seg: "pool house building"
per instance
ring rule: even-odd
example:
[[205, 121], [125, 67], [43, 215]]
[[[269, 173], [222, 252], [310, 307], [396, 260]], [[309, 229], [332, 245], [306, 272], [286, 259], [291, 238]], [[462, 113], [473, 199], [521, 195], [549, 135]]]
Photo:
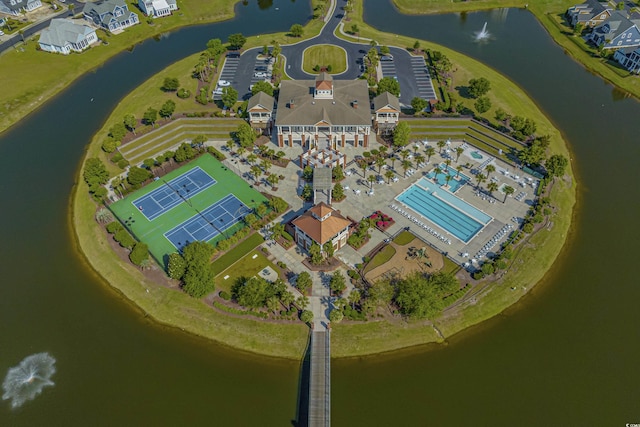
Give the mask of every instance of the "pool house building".
[[294, 230], [294, 241], [307, 251], [315, 242], [322, 249], [323, 245], [329, 242], [333, 245], [334, 250], [338, 250], [346, 244], [348, 239], [351, 222], [330, 206], [323, 202], [320, 202], [292, 221], [291, 224]]

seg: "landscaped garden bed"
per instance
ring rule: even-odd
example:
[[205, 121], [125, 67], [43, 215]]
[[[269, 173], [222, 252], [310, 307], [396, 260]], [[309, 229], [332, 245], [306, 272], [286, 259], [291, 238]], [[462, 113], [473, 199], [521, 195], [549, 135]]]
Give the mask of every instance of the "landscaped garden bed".
[[368, 217], [374, 223], [376, 228], [381, 231], [384, 231], [396, 222], [389, 216], [378, 210]]

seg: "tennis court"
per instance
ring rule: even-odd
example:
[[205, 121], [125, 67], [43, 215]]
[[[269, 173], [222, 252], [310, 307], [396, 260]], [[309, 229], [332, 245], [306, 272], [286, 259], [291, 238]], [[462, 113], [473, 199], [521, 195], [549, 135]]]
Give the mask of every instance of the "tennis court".
[[179, 250], [190, 243], [196, 241], [209, 241], [242, 220], [251, 210], [234, 195], [230, 194], [196, 215], [164, 234], [167, 239]]
[[194, 196], [205, 189], [217, 183], [216, 180], [199, 167], [196, 167], [169, 181], [161, 180], [165, 185], [161, 186], [149, 193], [133, 201], [132, 204], [150, 221], [158, 217], [172, 208]]
[[206, 241], [214, 245], [219, 241], [225, 239], [244, 226], [243, 219], [248, 212], [268, 203], [267, 199], [244, 180], [209, 154], [205, 154], [183, 166], [169, 173], [162, 179], [154, 181], [108, 207], [136, 239], [147, 244], [152, 255], [161, 266], [165, 266], [168, 254], [184, 247], [187, 241]]

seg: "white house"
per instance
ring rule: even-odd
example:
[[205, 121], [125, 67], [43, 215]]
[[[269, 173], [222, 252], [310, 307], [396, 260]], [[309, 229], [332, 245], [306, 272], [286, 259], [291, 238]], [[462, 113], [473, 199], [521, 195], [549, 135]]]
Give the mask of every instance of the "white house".
[[138, 0], [138, 5], [145, 15], [150, 16], [154, 18], [162, 17], [171, 15], [171, 12], [178, 9], [176, 0]]
[[30, 12], [42, 6], [41, 0], [0, 0], [0, 13], [4, 13], [13, 15], [18, 16], [22, 11], [26, 12]]
[[269, 129], [272, 124], [275, 101], [273, 97], [261, 91], [251, 97], [248, 101], [247, 109], [249, 116], [249, 122], [254, 129], [262, 129], [266, 128]]
[[50, 23], [49, 27], [43, 30], [40, 36], [39, 43], [40, 48], [45, 51], [64, 54], [68, 54], [71, 52], [80, 52], [88, 48], [93, 44], [97, 42], [98, 38], [94, 29], [86, 25], [78, 24], [70, 19], [53, 19]]

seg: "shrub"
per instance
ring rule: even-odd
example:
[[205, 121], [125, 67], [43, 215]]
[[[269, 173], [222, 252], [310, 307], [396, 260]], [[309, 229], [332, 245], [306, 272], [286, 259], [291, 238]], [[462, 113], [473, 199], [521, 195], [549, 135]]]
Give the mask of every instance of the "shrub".
[[207, 146], [207, 151], [214, 156], [217, 160], [222, 161], [226, 159], [226, 156], [215, 148], [216, 147], [209, 146], [208, 148]]
[[123, 170], [130, 164], [126, 159], [122, 159], [118, 161], [117, 164], [118, 167]]
[[186, 269], [186, 263], [183, 257], [178, 253], [171, 253], [169, 257], [167, 268], [167, 273], [170, 278], [178, 280], [184, 276]]
[[300, 316], [300, 320], [305, 323], [310, 323], [312, 322], [314, 317], [313, 312], [312, 312], [308, 310], [304, 310], [301, 314]]
[[128, 231], [123, 228], [121, 230], [117, 231], [114, 235], [114, 240], [119, 243], [122, 247], [129, 249], [130, 249], [134, 246], [136, 242], [134, 238], [128, 233]]
[[113, 221], [106, 225], [106, 229], [109, 234], [114, 234], [120, 230], [124, 229], [124, 228], [121, 223], [117, 221]]
[[119, 145], [118, 141], [110, 137], [107, 137], [103, 142], [101, 147], [104, 152], [109, 153], [113, 153]]
[[228, 292], [224, 291], [220, 291], [219, 295], [220, 297], [221, 298], [228, 301], [229, 300], [231, 299], [231, 295]]
[[533, 231], [534, 227], [532, 223], [531, 223], [528, 222], [523, 225], [522, 229], [524, 232], [529, 234], [530, 233]]
[[129, 255], [129, 258], [134, 265], [140, 266], [143, 262], [149, 258], [148, 246], [144, 243], [138, 242], [134, 245], [133, 249]]
[[120, 152], [116, 152], [111, 158], [111, 162], [114, 163], [118, 163], [119, 161], [123, 159], [123, 157], [121, 153]]
[[188, 98], [191, 96], [191, 92], [188, 90], [184, 88], [180, 88], [177, 92], [177, 94], [176, 94], [179, 98], [184, 99]]

